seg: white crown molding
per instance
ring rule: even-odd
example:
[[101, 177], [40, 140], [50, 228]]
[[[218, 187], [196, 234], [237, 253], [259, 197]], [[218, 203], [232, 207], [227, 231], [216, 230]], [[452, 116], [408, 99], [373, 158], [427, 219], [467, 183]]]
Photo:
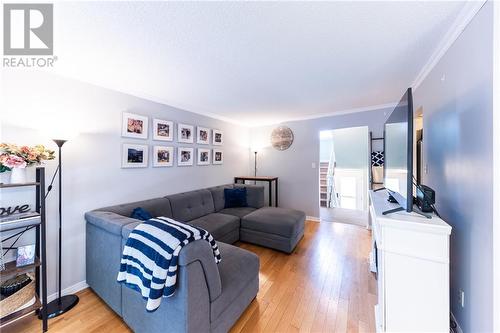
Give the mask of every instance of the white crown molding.
[[390, 103], [376, 105], [373, 105], [355, 108], [316, 114], [299, 117], [293, 117], [285, 118], [282, 120], [277, 121], [265, 122], [248, 125], [246, 127], [255, 127], [275, 125], [285, 123], [299, 121], [309, 120], [342, 115], [378, 110], [386, 108], [393, 108], [399, 103], [395, 102]]
[[394, 108], [398, 103], [396, 102], [374, 105], [342, 110], [299, 117], [284, 117], [280, 120], [265, 122], [250, 123], [252, 124], [242, 122], [229, 117], [222, 116], [208, 111], [201, 110], [195, 111], [196, 107], [188, 105], [178, 104], [172, 103], [163, 99], [137, 91], [123, 91], [91, 83], [106, 89], [126, 94], [139, 98], [176, 108], [183, 111], [197, 114], [218, 120], [237, 125], [248, 128], [252, 128], [279, 124], [287, 122], [301, 121], [349, 114], [377, 110], [387, 108]]
[[464, 6], [453, 23], [436, 48], [411, 85], [414, 90], [416, 90], [452, 45], [464, 30], [478, 12], [487, 1], [485, 0], [478, 1], [467, 1]]
[[283, 117], [282, 119], [268, 122], [258, 122], [250, 124], [239, 121], [229, 117], [223, 116], [204, 110], [193, 111], [198, 108], [190, 105], [181, 105], [177, 103], [165, 100], [156, 96], [153, 96], [140, 91], [137, 91], [117, 89], [106, 85], [100, 84], [87, 80], [83, 80], [79, 79], [59, 73], [54, 73], [43, 69], [42, 72], [48, 73], [53, 75], [102, 88], [112, 91], [132, 96], [160, 104], [175, 108], [182, 111], [194, 113], [214, 119], [237, 125], [248, 128], [253, 128], [257, 127], [274, 125], [289, 122], [308, 120], [334, 116], [346, 115], [347, 114], [371, 111], [387, 108], [394, 108], [397, 104], [397, 102], [376, 105], [372, 105], [355, 108], [316, 114], [299, 117]]

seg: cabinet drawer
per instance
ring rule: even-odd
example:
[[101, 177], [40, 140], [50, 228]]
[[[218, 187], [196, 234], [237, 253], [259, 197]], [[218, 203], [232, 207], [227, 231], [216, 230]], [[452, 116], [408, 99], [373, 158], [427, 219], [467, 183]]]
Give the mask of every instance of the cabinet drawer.
[[401, 255], [448, 264], [449, 262], [449, 235], [436, 234], [423, 232], [415, 232], [411, 230], [395, 228], [384, 228], [384, 241], [383, 245], [377, 243], [384, 251]]

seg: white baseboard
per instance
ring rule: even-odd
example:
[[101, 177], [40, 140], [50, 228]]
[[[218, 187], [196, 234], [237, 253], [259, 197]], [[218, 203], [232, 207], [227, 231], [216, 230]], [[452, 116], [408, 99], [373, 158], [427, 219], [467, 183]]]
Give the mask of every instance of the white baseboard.
[[319, 217], [307, 216], [306, 215], [306, 220], [312, 221], [315, 222], [320, 222], [320, 218]]
[[456, 324], [457, 325], [456, 330], [457, 333], [463, 333], [463, 332], [460, 326], [453, 313], [450, 310], [450, 312], [452, 319]]
[[[80, 291], [89, 287], [85, 280], [77, 283], [64, 289], [61, 291], [62, 295], [74, 294]], [[58, 293], [57, 292], [51, 295], [48, 295], [48, 300], [46, 301], [50, 302], [58, 297]]]

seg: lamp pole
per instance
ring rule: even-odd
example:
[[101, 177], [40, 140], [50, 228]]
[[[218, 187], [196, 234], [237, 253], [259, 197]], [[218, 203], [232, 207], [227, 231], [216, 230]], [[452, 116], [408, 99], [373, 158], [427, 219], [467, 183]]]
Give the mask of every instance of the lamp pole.
[[[58, 298], [47, 304], [47, 317], [48, 319], [56, 317], [68, 311], [78, 303], [79, 299], [77, 295], [70, 295], [62, 296], [62, 147], [67, 140], [58, 139], [54, 139], [54, 141], [58, 147], [58, 151], [59, 155], [58, 160], [58, 169], [55, 171], [58, 172], [58, 177], [59, 185], [58, 183], [59, 194], [58, 211], [59, 217], [58, 244], [59, 248], [58, 259], [59, 268], [58, 277]], [[41, 318], [41, 311], [38, 318]]]
[[[254, 151], [254, 177], [258, 176], [257, 175], [257, 151]], [[256, 181], [254, 181], [254, 184], [256, 184]]]
[[58, 187], [59, 193], [58, 212], [59, 216], [58, 237], [59, 254], [58, 263], [59, 267], [58, 276], [59, 285], [58, 286], [58, 303], [61, 303], [61, 296], [62, 266], [62, 257], [61, 253], [62, 245], [62, 153], [62, 147], [66, 140], [59, 140], [55, 139], [54, 141], [58, 147]]

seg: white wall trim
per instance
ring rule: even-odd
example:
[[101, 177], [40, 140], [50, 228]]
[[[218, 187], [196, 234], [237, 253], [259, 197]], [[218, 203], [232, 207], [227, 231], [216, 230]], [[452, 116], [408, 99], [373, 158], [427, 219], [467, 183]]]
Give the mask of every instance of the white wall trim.
[[292, 117], [279, 121], [267, 122], [257, 123], [259, 124], [246, 125], [249, 127], [256, 127], [274, 125], [283, 123], [288, 122], [300, 121], [316, 119], [328, 117], [344, 115], [349, 114], [362, 112], [373, 111], [388, 108], [394, 108], [399, 102], [392, 102], [390, 103], [381, 104], [375, 105], [366, 106], [355, 108], [342, 110], [316, 114], [298, 117]]
[[455, 333], [463, 333], [463, 332], [460, 326], [453, 313], [450, 311], [451, 316], [453, 321], [455, 322], [457, 326], [455, 331], [457, 332]]
[[[493, 313], [499, 313], [500, 309], [500, 3], [493, 2], [494, 9], [493, 24], [493, 116], [493, 264]], [[500, 316], [494, 314], [493, 319], [493, 332], [500, 332]]]
[[319, 217], [307, 216], [306, 215], [306, 220], [315, 222], [319, 222], [321, 221]]
[[250, 124], [236, 120], [230, 117], [223, 116], [204, 110], [199, 110], [199, 108], [189, 105], [181, 105], [172, 101], [168, 101], [158, 97], [150, 95], [140, 91], [124, 90], [118, 90], [115, 88], [89, 81], [84, 81], [58, 73], [54, 75], [68, 79], [92, 85], [109, 90], [132, 96], [160, 104], [176, 108], [180, 110], [197, 114], [218, 120], [248, 128], [274, 125], [286, 122], [301, 121], [349, 114], [377, 110], [387, 108], [394, 108], [397, 104], [397, 102], [385, 103], [386, 104], [370, 105], [361, 107], [328, 112], [296, 117], [284, 117], [280, 120], [276, 121], [254, 123]]
[[[80, 291], [89, 287], [85, 280], [77, 283], [62, 290], [62, 295], [74, 294]], [[57, 292], [51, 295], [48, 295], [47, 299], [49, 303], [50, 302], [58, 298], [58, 294]]]
[[411, 86], [415, 91], [435, 66], [464, 30], [470, 22], [486, 2], [486, 0], [482, 0], [478, 1], [467, 1], [450, 28], [444, 36], [434, 51], [413, 82]]

